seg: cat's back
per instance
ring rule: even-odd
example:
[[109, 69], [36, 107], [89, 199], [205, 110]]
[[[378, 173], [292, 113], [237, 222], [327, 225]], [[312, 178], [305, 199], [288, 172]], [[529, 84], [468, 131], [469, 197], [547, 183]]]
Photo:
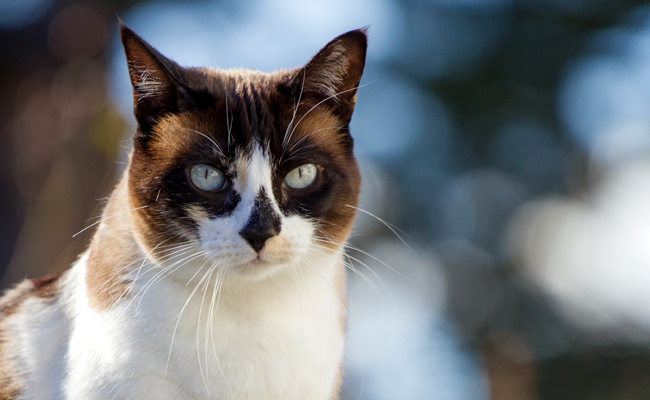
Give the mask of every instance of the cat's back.
[[[65, 370], [62, 364], [67, 350], [64, 345], [69, 334], [70, 322], [64, 310], [62, 295], [69, 273], [65, 272], [60, 274], [42, 278], [26, 280], [7, 292], [0, 300], [0, 400], [11, 400], [25, 398], [26, 392], [36, 382], [51, 382], [53, 387], [42, 387], [39, 383], [39, 393], [32, 393], [36, 395], [49, 396], [40, 398], [55, 398], [57, 389], [53, 382], [60, 382], [60, 376]], [[42, 367], [48, 364], [48, 368]]]

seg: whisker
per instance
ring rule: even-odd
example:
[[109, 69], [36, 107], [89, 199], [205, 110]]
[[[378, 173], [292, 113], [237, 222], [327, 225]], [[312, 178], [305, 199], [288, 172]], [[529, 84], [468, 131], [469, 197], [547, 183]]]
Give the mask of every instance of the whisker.
[[[214, 340], [214, 316], [219, 304], [221, 296], [221, 289], [223, 282], [226, 269], [222, 268], [223, 269], [217, 269], [217, 273], [209, 313], [208, 311], [209, 321], [208, 319], [209, 327], [209, 334], [211, 341], [213, 353], [218, 368], [226, 384], [232, 393], [234, 393], [234, 391], [227, 379], [219, 361], [219, 358], [216, 352], [216, 346]], [[207, 344], [208, 332], [206, 328], [206, 365], [207, 363]], [[216, 296], [216, 302], [214, 301]]]
[[152, 206], [150, 205], [146, 205], [144, 206], [138, 207], [131, 209], [118, 212], [111, 214], [103, 214], [100, 216], [94, 218], [101, 218], [101, 219], [94, 223], [84, 228], [72, 236], [73, 238], [84, 232], [89, 229], [101, 223], [102, 222], [121, 214], [138, 210], [146, 208]]
[[[211, 398], [208, 381], [209, 377], [208, 375], [207, 350], [206, 351], [206, 363], [205, 367], [206, 369], [204, 375], [203, 367], [200, 356], [200, 329], [201, 319], [205, 297], [207, 293], [207, 288], [214, 269], [214, 267], [208, 270], [207, 274], [207, 278], [203, 287], [203, 294], [199, 308], [199, 312], [197, 320], [196, 333], [197, 357], [199, 364], [199, 368], [206, 390], [209, 400]], [[206, 322], [207, 325], [207, 319]]]
[[314, 134], [322, 131], [329, 130], [337, 130], [345, 128], [345, 126], [340, 126], [338, 127], [331, 127], [319, 129], [313, 131], [306, 135], [302, 137], [297, 141], [293, 145], [289, 150], [289, 152], [292, 152], [295, 147], [308, 138]]
[[[347, 263], [343, 262], [344, 266], [359, 276], [374, 289], [377, 294], [382, 297], [387, 301], [391, 300], [374, 284], [374, 282], [354, 266], [351, 262]], [[382, 284], [387, 291], [390, 292], [379, 276], [371, 269], [366, 265], [359, 261], [355, 259], [355, 261], [359, 262], [369, 270]], [[320, 246], [313, 244], [310, 245], [310, 250], [314, 251], [323, 255], [332, 257], [333, 255], [320, 251], [312, 246], [317, 246], [329, 250], [329, 249], [323, 246]], [[349, 255], [345, 254], [346, 258], [350, 259]]]
[[227, 147], [230, 152], [231, 142], [231, 134], [232, 122], [229, 117], [230, 111], [229, 113], [228, 102], [228, 93], [227, 84], [225, 81], [224, 84], [225, 99], [226, 119], [226, 123], [228, 136], [227, 137]]
[[[348, 243], [346, 243], [344, 248], [358, 252], [371, 258], [381, 264], [395, 273], [413, 283], [420, 284], [416, 281], [400, 272], [373, 255], [359, 248]], [[317, 238], [317, 237], [313, 239], [319, 242], [335, 244], [340, 246], [341, 244], [335, 241], [322, 238]]]
[[178, 315], [177, 320], [173, 332], [169, 350], [168, 357], [165, 369], [165, 373], [164, 376], [166, 376], [171, 356], [173, 345], [178, 327], [183, 313], [185, 309], [200, 286], [206, 278], [207, 275], [213, 267], [211, 267], [204, 275], [199, 281], [188, 297], [188, 298], [181, 309]]
[[[120, 314], [116, 317], [115, 321], [118, 321], [121, 317], [129, 308], [142, 292], [143, 289], [141, 289], [124, 307]], [[135, 280], [130, 287], [125, 290], [125, 294], [128, 290], [132, 290], [132, 288], [135, 284]], [[148, 281], [145, 285], [145, 287], [149, 287], [146, 285], [152, 284], [153, 277], [152, 280]], [[143, 298], [142, 296], [140, 300], [138, 303], [138, 308]], [[162, 271], [166, 271], [168, 269], [166, 269]]]
[[332, 143], [336, 143], [339, 141], [335, 140], [330, 140], [328, 141], [320, 141], [320, 142], [307, 145], [303, 146], [296, 151], [289, 157], [284, 160], [286, 162], [292, 159], [297, 158], [302, 151], [312, 148], [319, 147], [325, 144]]
[[158, 247], [160, 245], [171, 239], [169, 239], [169, 238], [165, 240], [158, 245], [151, 249], [147, 255], [144, 258], [141, 265], [140, 266], [137, 271], [136, 276], [133, 281], [135, 282], [138, 278], [143, 267], [146, 261], [146, 260], [150, 259], [151, 256]]
[[203, 133], [189, 128], [184, 128], [187, 130], [194, 133], [201, 135], [210, 141], [214, 146], [214, 150], [216, 150], [221, 157], [226, 158], [222, 150], [215, 140]]
[[186, 265], [190, 262], [196, 259], [205, 255], [205, 251], [199, 251], [171, 265], [164, 268], [155, 275], [138, 293], [135, 297], [136, 298], [140, 295], [140, 300], [138, 303], [138, 307], [144, 298], [144, 296], [150, 287], [156, 282], [164, 276], [165, 278], [170, 275], [174, 272]]
[[391, 224], [377, 216], [371, 213], [370, 212], [360, 208], [352, 205], [346, 204], [346, 206], [352, 208], [356, 210], [364, 213], [376, 219], [384, 225], [389, 229], [390, 229], [392, 233], [396, 235], [401, 242], [408, 248], [408, 250], [415, 254], [415, 253], [411, 248], [405, 241], [397, 232], [398, 228], [395, 227]]
[[282, 147], [283, 151], [282, 155], [284, 155], [284, 152], [288, 143], [289, 137], [288, 139], [287, 134], [292, 127], [293, 123], [295, 119], [298, 108], [299, 107], [303, 92], [306, 75], [306, 72], [303, 68], [303, 77], [301, 85], [301, 89], [299, 95], [298, 100], [295, 104], [293, 113], [292, 118], [289, 124], [288, 125], [283, 138]]
[[[113, 281], [113, 279], [126, 269], [135, 264], [148, 258], [145, 256], [139, 258], [119, 269], [100, 286], [96, 290], [104, 289], [100, 292], [95, 292], [98, 296], [103, 294], [115, 286], [123, 282], [122, 280]], [[171, 246], [178, 246], [159, 251], [159, 253], [169, 253], [159, 258], [159, 261], [164, 261], [176, 255], [191, 250], [187, 248], [194, 244], [192, 243], [180, 245], [176, 244]], [[134, 284], [135, 280], [132, 280], [127, 288], [122, 295], [123, 296], [130, 290], [130, 286]], [[154, 265], [144, 272], [145, 274], [158, 266]], [[127, 278], [133, 271], [126, 273], [125, 278]], [[109, 282], [113, 282], [110, 285], [106, 286]]]
[[325, 102], [344, 93], [356, 90], [363, 87], [375, 82], [377, 80], [373, 80], [373, 81], [367, 83], [363, 85], [359, 85], [359, 86], [336, 93], [322, 100], [312, 107], [304, 114], [303, 115], [298, 122], [292, 129], [289, 135], [289, 140], [295, 130], [306, 116], [309, 114], [316, 108]]

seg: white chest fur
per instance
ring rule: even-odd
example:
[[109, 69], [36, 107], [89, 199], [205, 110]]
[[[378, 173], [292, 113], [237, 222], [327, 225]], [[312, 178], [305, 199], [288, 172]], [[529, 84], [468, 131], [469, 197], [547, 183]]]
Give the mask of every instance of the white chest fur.
[[[334, 283], [340, 260], [335, 256], [336, 262], [324, 262], [259, 281], [228, 278], [217, 292], [215, 279], [198, 284], [198, 279], [190, 283], [168, 279], [160, 280], [144, 292], [143, 288], [152, 276], [141, 276], [131, 298], [126, 299], [109, 311], [97, 312], [88, 308], [83, 287], [79, 285], [71, 305], [77, 308], [71, 331], [66, 398], [78, 399], [327, 399], [331, 397], [342, 359], [344, 343], [343, 322], [343, 300]], [[76, 279], [83, 279], [84, 260], [75, 267]]]

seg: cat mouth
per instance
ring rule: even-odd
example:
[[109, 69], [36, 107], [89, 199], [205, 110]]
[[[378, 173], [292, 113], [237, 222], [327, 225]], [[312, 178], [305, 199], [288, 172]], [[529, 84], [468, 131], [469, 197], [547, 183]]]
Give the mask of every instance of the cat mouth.
[[254, 265], [259, 264], [264, 264], [268, 262], [262, 258], [260, 253], [257, 253], [255, 258], [249, 263]]
[[261, 251], [254, 254], [250, 254], [241, 264], [242, 266], [251, 267], [262, 266], [266, 266], [274, 263], [271, 256], [270, 259], [269, 255], [262, 251]]
[[291, 262], [296, 259], [291, 255], [283, 253], [281, 254], [264, 249], [253, 256], [246, 262], [241, 265], [244, 269], [249, 270], [259, 270], [263, 269], [265, 270], [271, 268], [275, 266], [283, 265]]

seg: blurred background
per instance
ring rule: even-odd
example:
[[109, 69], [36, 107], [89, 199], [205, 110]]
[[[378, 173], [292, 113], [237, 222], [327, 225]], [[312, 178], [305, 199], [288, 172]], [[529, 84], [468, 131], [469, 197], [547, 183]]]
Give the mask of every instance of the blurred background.
[[268, 71], [301, 65], [334, 36], [351, 29], [370, 25], [369, 59], [351, 128], [365, 179], [360, 214], [348, 253], [351, 264], [349, 336], [344, 384], [344, 399], [483, 399], [506, 400], [555, 399], [650, 399], [650, 11], [649, 2], [637, 0], [325, 0], [159, 1], [1, 0], [0, 11], [0, 287], [7, 288], [22, 279], [57, 272], [67, 267], [88, 244], [93, 229], [72, 236], [97, 220], [103, 201], [123, 168], [134, 126], [129, 82], [117, 32], [117, 15], [165, 55], [186, 66], [243, 67]]

